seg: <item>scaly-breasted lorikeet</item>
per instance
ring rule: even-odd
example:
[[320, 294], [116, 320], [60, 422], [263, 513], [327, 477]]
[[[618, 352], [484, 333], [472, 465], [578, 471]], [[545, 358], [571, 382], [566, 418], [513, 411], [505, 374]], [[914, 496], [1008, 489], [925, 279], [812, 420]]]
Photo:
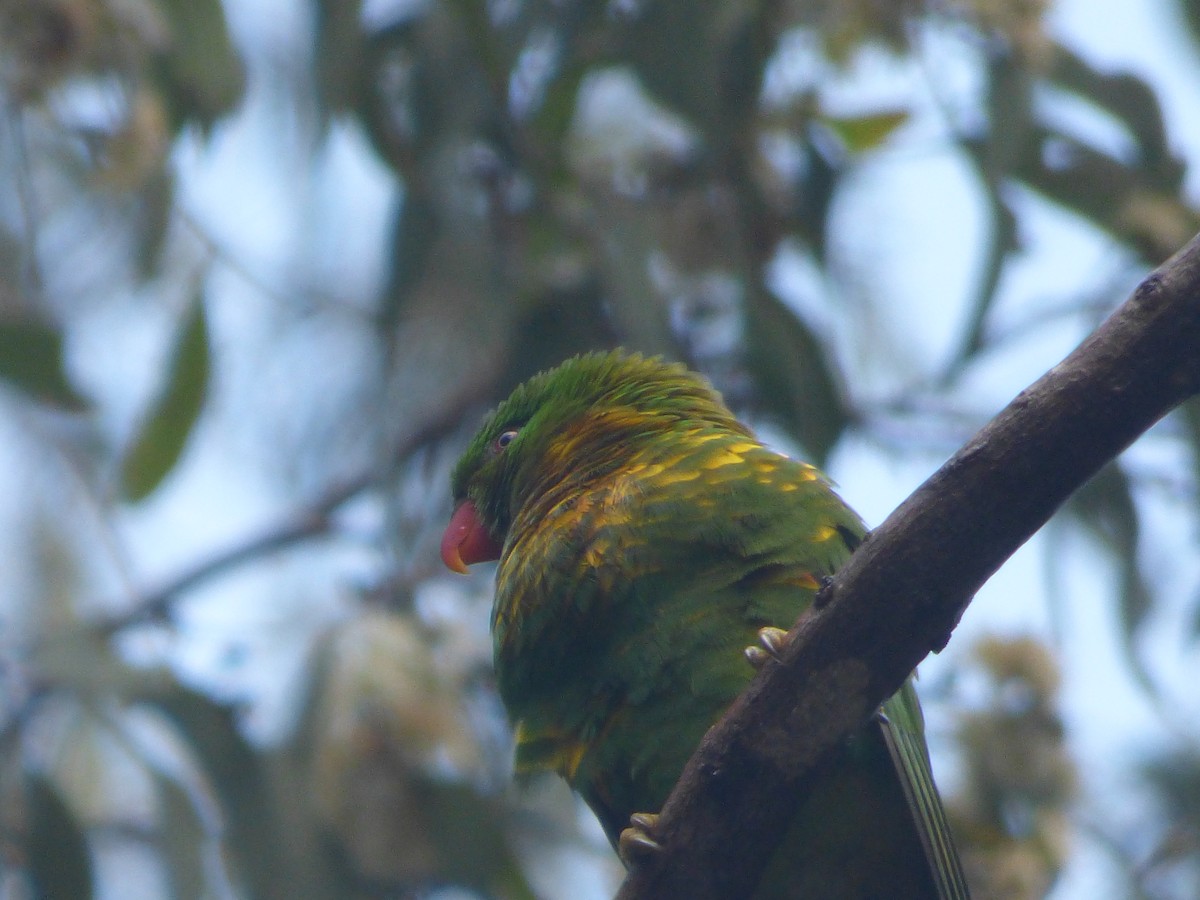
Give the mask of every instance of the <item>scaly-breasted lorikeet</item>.
[[[548, 769], [561, 774], [592, 808], [614, 845], [653, 846], [639, 829], [626, 830], [633, 814], [657, 813], [699, 740], [754, 675], [744, 651], [765, 627], [787, 628], [861, 540], [865, 527], [814, 468], [765, 448], [704, 380], [681, 366], [618, 351], [578, 356], [520, 386], [489, 416], [454, 469], [451, 483], [456, 508], [442, 541], [442, 557], [450, 569], [465, 572], [467, 563], [499, 559], [492, 623], [497, 684], [515, 731], [517, 773]], [[966, 891], [928, 764], [920, 707], [909, 683], [883, 705], [882, 714], [848, 739], [828, 773], [803, 802], [754, 897], [853, 898], [966, 897]], [[767, 630], [766, 646], [781, 633]]]

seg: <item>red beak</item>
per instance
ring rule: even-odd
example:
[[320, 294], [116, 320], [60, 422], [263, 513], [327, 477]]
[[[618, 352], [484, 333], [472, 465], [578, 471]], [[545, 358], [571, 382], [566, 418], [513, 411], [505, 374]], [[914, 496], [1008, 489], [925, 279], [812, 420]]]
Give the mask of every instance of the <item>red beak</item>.
[[467, 499], [456, 508], [443, 535], [441, 543], [441, 556], [444, 563], [450, 570], [462, 574], [467, 574], [469, 564], [500, 559], [502, 545], [491, 536], [480, 521], [474, 503]]

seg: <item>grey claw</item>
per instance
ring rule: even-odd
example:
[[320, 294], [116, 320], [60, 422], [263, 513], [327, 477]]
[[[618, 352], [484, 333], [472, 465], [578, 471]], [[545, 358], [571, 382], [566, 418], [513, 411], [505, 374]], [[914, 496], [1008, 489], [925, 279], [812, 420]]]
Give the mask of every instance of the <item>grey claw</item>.
[[747, 660], [752, 667], [757, 670], [761, 668], [771, 657], [762, 647], [755, 645], [745, 647], [743, 652]]
[[782, 662], [782, 656], [788, 644], [787, 631], [778, 627], [767, 626], [759, 629], [758, 634], [758, 644], [747, 647], [743, 652], [750, 665], [756, 669], [760, 669], [770, 659]]
[[759, 643], [764, 651], [772, 658], [778, 661], [782, 661], [782, 657], [788, 645], [788, 633], [785, 629], [768, 626], [759, 629], [758, 636]]
[[618, 854], [628, 869], [633, 870], [644, 864], [662, 850], [662, 846], [649, 835], [657, 824], [658, 814], [634, 813], [630, 818], [630, 826], [621, 831], [618, 842]]

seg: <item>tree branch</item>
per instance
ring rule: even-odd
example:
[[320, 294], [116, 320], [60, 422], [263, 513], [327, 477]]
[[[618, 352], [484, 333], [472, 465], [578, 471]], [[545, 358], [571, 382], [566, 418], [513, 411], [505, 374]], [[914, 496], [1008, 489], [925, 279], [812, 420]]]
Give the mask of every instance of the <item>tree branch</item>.
[[975, 591], [1080, 486], [1176, 405], [1200, 392], [1200, 235], [1143, 281], [1132, 297], [1075, 351], [1015, 399], [896, 510], [864, 543], [795, 625], [782, 663], [769, 663], [700, 744], [663, 809], [655, 834], [665, 850], [625, 880], [617, 898], [742, 898], [750, 892], [797, 805], [830, 751], [892, 694], [928, 652], [943, 648]]
[[328, 488], [318, 496], [284, 515], [258, 532], [192, 565], [156, 588], [142, 592], [132, 607], [90, 623], [88, 627], [109, 636], [128, 627], [163, 618], [180, 596], [200, 584], [249, 562], [257, 560], [311, 538], [322, 536], [330, 530], [337, 511], [346, 503], [367, 490], [385, 481], [389, 474], [414, 451], [435, 441], [448, 434], [476, 395], [465, 390], [460, 397], [432, 417], [429, 422], [405, 434], [392, 449], [386, 461], [377, 467], [360, 472]]
[[287, 513], [258, 532], [191, 565], [157, 587], [142, 592], [133, 607], [104, 617], [88, 625], [104, 635], [111, 635], [128, 627], [162, 619], [176, 600], [188, 591], [243, 564], [257, 560], [311, 538], [322, 536], [329, 531], [335, 514], [341, 506], [364, 491], [383, 480], [384, 472], [372, 470], [363, 472], [327, 490], [310, 502]]

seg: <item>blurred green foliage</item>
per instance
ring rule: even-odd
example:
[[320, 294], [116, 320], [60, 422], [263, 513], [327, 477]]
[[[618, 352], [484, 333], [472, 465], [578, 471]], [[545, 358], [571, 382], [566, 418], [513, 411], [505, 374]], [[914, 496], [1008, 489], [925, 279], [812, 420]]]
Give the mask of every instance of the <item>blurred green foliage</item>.
[[[937, 433], [961, 440], [988, 412], [962, 402], [979, 370], [1018, 333], [1113, 306], [1136, 277], [1200, 230], [1155, 87], [1133, 74], [1107, 72], [1055, 40], [1045, 27], [1045, 3], [1023, 0], [780, 2], [458, 0], [363, 12], [362, 3], [322, 0], [303, 6], [291, 44], [260, 22], [258, 35], [235, 41], [218, 0], [6, 0], [0, 8], [0, 399], [36, 480], [9, 521], [13, 595], [0, 610], [0, 897], [83, 897], [128, 871], [150, 872], [141, 896], [399, 897], [457, 885], [488, 897], [571, 896], [574, 888], [546, 858], [582, 859], [598, 883], [615, 879], [611, 859], [561, 792], [520, 800], [507, 790], [507, 749], [489, 680], [484, 607], [463, 600], [476, 625], [430, 613], [418, 600], [434, 578], [447, 463], [484, 408], [529, 374], [583, 349], [618, 344], [682, 359], [706, 372], [739, 410], [824, 464], [848, 436], [928, 456]], [[1132, 896], [1185, 897], [1200, 889], [1200, 766], [1194, 728], [1149, 755], [1137, 779], [1156, 809], [1153, 829], [1087, 821], [1063, 723], [1053, 653], [1032, 639], [996, 640], [973, 650], [969, 663], [990, 687], [956, 714], [961, 779], [951, 799], [979, 897], [1041, 897], [1089, 831], [1121, 863]], [[977, 82], [969, 111], [946, 109], [939, 141], [969, 168], [986, 221], [962, 333], [946, 357], [912, 370], [883, 343], [844, 348], [845, 322], [878, 319], [892, 298], [872, 295], [864, 312], [856, 282], [888, 284], [876, 259], [847, 274], [836, 208], [866, 159], [906, 140], [923, 112], [911, 87], [856, 109], [835, 98], [863, 57], [931, 66], [929, 34], [955, 35]], [[206, 229], [181, 192], [178, 155], [215, 151], [254, 102], [295, 145], [288, 192], [303, 199], [334, 134], [353, 132], [403, 197], [389, 208], [380, 283], [356, 293], [299, 248], [282, 268], [261, 267]], [[256, 739], [234, 697], [197, 685], [182, 662], [132, 658], [187, 629], [180, 608], [202, 582], [213, 592], [242, 570], [260, 571], [263, 608], [290, 591], [326, 591], [339, 612], [315, 632], [286, 734]], [[1148, 567], [1143, 511], [1165, 497], [1194, 533], [1200, 414], [1193, 403], [1151, 437], [1180, 451], [1160, 472], [1115, 463], [1066, 507], [1056, 527], [1092, 536], [1120, 574], [1111, 597], [1129, 670], [1161, 710], [1169, 693], [1146, 659], [1144, 633], [1175, 598]], [[154, 590], [141, 586], [121, 525], [158, 503], [215, 434], [229, 434], [236, 451], [214, 466], [221, 481], [267, 485], [277, 515], [247, 539], [231, 533], [222, 552], [187, 563]], [[1030, 194], [1106, 234], [1124, 263], [1103, 297], [1050, 297], [1022, 323], [997, 325], [1005, 275], [1021, 257]], [[153, 372], [92, 346], [97, 321], [116, 308], [162, 338]], [[1123, 152], [1080, 135], [1043, 97], [1068, 98], [1122, 136]], [[217, 270], [249, 282], [264, 335], [249, 341], [249, 314], [215, 300]], [[803, 303], [780, 287], [773, 268], [789, 253], [816, 275]], [[326, 554], [350, 546], [365, 551], [367, 573], [314, 576]], [[855, 357], [868, 358], [897, 389], [881, 400], [857, 384]], [[1196, 41], [1197, 3], [1160, 1], [1183, 14]], [[1187, 600], [1192, 643], [1200, 629], [1200, 590]], [[315, 205], [309, 238], [333, 242]], [[281, 375], [274, 348], [298, 347]], [[85, 361], [102, 357], [116, 388]]]

